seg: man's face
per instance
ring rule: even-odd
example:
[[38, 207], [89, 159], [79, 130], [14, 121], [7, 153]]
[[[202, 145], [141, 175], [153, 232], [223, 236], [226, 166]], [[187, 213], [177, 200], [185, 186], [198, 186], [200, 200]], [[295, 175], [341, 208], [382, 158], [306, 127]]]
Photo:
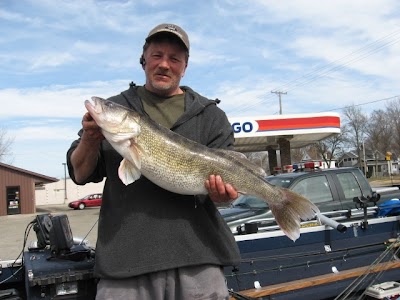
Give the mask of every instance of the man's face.
[[146, 76], [146, 89], [156, 94], [164, 96], [171, 96], [182, 92], [179, 87], [180, 81], [184, 75], [186, 67], [186, 52], [180, 45], [167, 42], [168, 41], [152, 41], [144, 54], [145, 62], [146, 62], [144, 67]]

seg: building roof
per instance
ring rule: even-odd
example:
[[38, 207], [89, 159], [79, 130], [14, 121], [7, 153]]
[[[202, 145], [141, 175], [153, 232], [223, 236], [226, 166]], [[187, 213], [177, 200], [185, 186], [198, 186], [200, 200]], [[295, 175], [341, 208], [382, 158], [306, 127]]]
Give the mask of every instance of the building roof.
[[35, 184], [41, 184], [55, 182], [59, 181], [59, 179], [52, 177], [51, 177], [37, 173], [20, 168], [0, 162], [0, 170], [3, 169], [11, 170], [33, 178]]

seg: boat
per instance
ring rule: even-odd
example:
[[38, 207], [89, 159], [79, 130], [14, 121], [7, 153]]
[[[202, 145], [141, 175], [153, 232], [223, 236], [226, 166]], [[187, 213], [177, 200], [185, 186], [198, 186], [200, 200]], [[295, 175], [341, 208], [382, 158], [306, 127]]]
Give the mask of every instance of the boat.
[[241, 253], [241, 261], [239, 265], [232, 268], [224, 268], [225, 275], [232, 299], [317, 299], [350, 299], [356, 295], [363, 295], [380, 284], [389, 281], [393, 282], [400, 281], [400, 263], [398, 249], [400, 243], [399, 232], [398, 200], [393, 203], [389, 201], [377, 206], [376, 203], [367, 203], [360, 200], [360, 207], [348, 210], [325, 212], [317, 219], [301, 223], [300, 238], [294, 242], [285, 236], [277, 225], [270, 225], [274, 221], [270, 219], [253, 219], [250, 223], [242, 224], [234, 234]]

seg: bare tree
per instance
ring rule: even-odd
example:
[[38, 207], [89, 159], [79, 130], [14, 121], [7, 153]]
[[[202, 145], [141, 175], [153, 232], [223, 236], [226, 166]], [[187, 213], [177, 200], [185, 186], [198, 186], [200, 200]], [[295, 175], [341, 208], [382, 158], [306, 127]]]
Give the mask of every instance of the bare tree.
[[298, 148], [294, 149], [291, 149], [291, 157], [292, 163], [296, 163], [301, 162], [304, 158], [306, 154], [305, 149], [303, 148]]
[[368, 139], [367, 138], [366, 148], [374, 152], [378, 151], [384, 154], [391, 150], [393, 142], [393, 133], [394, 131], [391, 123], [389, 120], [388, 113], [382, 110], [376, 110], [371, 113], [371, 116], [366, 127], [367, 131]]
[[7, 136], [7, 131], [4, 129], [0, 128], [0, 162], [4, 162], [8, 156], [9, 159], [11, 159], [12, 151], [11, 149], [14, 139]]
[[268, 158], [268, 152], [266, 151], [261, 151], [259, 152], [251, 152], [245, 153], [245, 156], [251, 161], [255, 164], [259, 166], [265, 170], [267, 170], [269, 169]]
[[390, 123], [391, 126], [393, 131], [393, 134], [391, 138], [392, 144], [392, 148], [395, 149], [400, 149], [400, 97], [396, 100], [390, 101], [388, 104], [386, 109], [387, 113], [387, 118], [386, 123]]
[[349, 137], [348, 139], [349, 131], [348, 126], [345, 124], [341, 126], [341, 132], [338, 134], [334, 134], [329, 137], [315, 143], [314, 146], [320, 156], [327, 165], [330, 166], [332, 161], [333, 160], [343, 155], [347, 146], [349, 142]]
[[344, 124], [348, 127], [349, 131], [349, 138], [350, 145], [356, 149], [359, 159], [359, 167], [362, 168], [362, 147], [366, 136], [367, 124], [368, 119], [366, 114], [362, 112], [360, 107], [355, 107], [357, 106], [353, 105], [343, 109], [344, 120]]

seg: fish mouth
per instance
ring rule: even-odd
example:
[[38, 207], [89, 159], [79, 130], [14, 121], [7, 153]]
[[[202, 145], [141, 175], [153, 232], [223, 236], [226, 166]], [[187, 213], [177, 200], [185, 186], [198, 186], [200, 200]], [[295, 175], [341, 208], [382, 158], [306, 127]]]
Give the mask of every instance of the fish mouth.
[[95, 105], [92, 104], [89, 100], [85, 100], [84, 104], [88, 112], [91, 114], [95, 112], [96, 112]]
[[92, 102], [89, 100], [85, 100], [85, 104], [84, 102], [86, 108], [91, 114], [94, 113], [100, 114], [102, 111], [101, 103], [98, 98], [99, 97], [91, 97], [92, 101]]

